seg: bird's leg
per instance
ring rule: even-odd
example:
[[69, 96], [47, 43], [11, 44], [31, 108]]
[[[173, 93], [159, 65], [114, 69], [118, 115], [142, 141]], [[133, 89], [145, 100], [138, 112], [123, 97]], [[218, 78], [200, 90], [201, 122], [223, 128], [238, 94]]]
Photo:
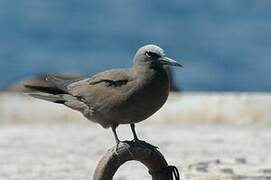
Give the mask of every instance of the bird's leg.
[[112, 129], [116, 143], [117, 146], [120, 142], [120, 140], [119, 139], [116, 131], [117, 125], [113, 124], [115, 125], [112, 125], [111, 129]]
[[136, 133], [135, 128], [135, 124], [131, 123], [133, 124], [130, 124], [131, 129], [134, 137], [134, 141], [139, 141], [139, 140]]
[[[115, 139], [116, 143], [116, 145], [114, 151], [115, 154], [118, 155], [118, 151], [117, 153], [119, 146], [120, 142], [121, 142], [118, 137], [116, 130], [116, 127], [119, 125], [113, 124], [115, 125], [111, 125], [113, 126], [111, 127], [114, 134]], [[127, 149], [128, 151], [132, 158], [133, 157], [134, 157], [132, 153], [130, 151], [128, 147]]]
[[111, 126], [111, 128], [113, 132], [116, 143], [115, 150], [114, 151], [117, 155], [118, 153], [117, 152], [119, 145], [120, 141], [117, 134], [116, 129], [118, 125], [114, 124]]
[[141, 145], [149, 146], [156, 149], [157, 148], [159, 147], [157, 147], [152, 145], [144, 141], [138, 139], [135, 129], [135, 124], [134, 123], [130, 124], [130, 126], [134, 137], [133, 142], [134, 142]]

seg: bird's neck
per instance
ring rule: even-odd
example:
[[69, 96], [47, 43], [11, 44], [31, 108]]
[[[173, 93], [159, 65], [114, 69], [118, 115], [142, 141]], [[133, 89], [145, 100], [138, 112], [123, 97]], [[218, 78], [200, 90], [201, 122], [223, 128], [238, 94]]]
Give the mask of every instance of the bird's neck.
[[161, 66], [160, 66], [150, 65], [152, 64], [146, 65], [147, 64], [143, 65], [134, 66], [134, 70], [137, 75], [137, 76], [139, 79], [143, 79], [147, 82], [157, 79], [159, 79], [163, 77], [166, 79], [168, 79], [168, 76], [166, 70]]

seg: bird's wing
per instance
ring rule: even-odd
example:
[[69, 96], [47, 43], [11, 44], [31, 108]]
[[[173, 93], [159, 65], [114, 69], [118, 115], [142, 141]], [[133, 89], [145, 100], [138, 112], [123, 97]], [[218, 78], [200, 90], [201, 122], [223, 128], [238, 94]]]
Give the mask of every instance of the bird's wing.
[[83, 77], [69, 78], [64, 78], [60, 76], [52, 75], [48, 75], [46, 78], [47, 81], [49, 85], [57, 88], [63, 91], [68, 93], [68, 91], [67, 86], [75, 82], [77, 82], [84, 79]]
[[95, 75], [93, 77], [72, 83], [66, 86], [66, 90], [71, 94], [79, 98], [87, 104], [93, 107], [101, 108], [101, 106], [105, 106], [112, 102], [116, 103], [121, 102], [131, 88], [131, 84], [135, 79], [134, 72], [130, 69], [117, 69], [113, 70], [109, 70]]
[[[26, 85], [24, 86], [28, 88], [40, 92], [28, 94], [34, 97], [52, 102], [64, 104], [72, 108], [77, 110], [84, 111], [86, 105], [87, 106], [92, 109], [104, 111], [108, 107], [112, 108], [119, 103], [123, 102], [127, 98], [129, 97], [129, 93], [133, 88], [132, 84], [134, 83], [135, 77], [132, 69], [116, 69], [114, 70], [110, 70], [97, 74], [90, 78], [85, 79], [79, 78], [69, 79], [63, 78], [59, 76], [49, 75], [45, 78], [48, 84], [46, 86]], [[84, 109], [80, 107], [83, 103]]]
[[128, 69], [114, 69], [116, 70], [111, 70], [105, 71], [101, 73], [95, 75], [91, 78], [90, 78], [88, 82], [90, 85], [94, 85], [102, 83], [103, 84], [106, 86], [118, 87], [126, 84], [130, 81], [134, 80], [134, 78], [133, 73], [129, 73], [132, 71]]
[[44, 75], [40, 77], [37, 82], [24, 83], [24, 87], [30, 90], [38, 91], [51, 94], [66, 94], [67, 92], [67, 91], [66, 87], [70, 84], [77, 81], [84, 79], [82, 76], [73, 76], [55, 75]]

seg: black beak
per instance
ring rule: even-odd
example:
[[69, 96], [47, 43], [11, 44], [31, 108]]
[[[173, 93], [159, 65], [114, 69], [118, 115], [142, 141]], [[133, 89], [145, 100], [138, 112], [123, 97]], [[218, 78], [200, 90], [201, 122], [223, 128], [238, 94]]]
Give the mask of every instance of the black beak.
[[179, 62], [167, 57], [161, 57], [160, 59], [159, 57], [159, 62], [163, 65], [177, 66], [182, 67], [184, 66], [180, 63]]

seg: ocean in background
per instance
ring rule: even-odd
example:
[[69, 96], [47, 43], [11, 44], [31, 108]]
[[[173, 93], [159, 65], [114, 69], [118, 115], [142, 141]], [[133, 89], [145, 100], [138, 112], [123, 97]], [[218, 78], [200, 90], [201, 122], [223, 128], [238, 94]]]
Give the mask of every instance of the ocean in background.
[[112, 1], [100, 0], [67, 0], [63, 1], [51, 0], [0, 0], [0, 86], [5, 86], [27, 77], [43, 73], [51, 73], [80, 72], [88, 76], [108, 68], [125, 67], [131, 66], [134, 53], [141, 46], [148, 43], [155, 43], [164, 48], [168, 56], [183, 61], [184, 69], [173, 69], [176, 82], [182, 90], [217, 91], [271, 91], [271, 0], [233, 0], [221, 1], [207, 0], [203, 1], [195, 0], [174, 0], [170, 1], [158, 0], [142, 1], [136, 0], [126, 1], [116, 0]]

